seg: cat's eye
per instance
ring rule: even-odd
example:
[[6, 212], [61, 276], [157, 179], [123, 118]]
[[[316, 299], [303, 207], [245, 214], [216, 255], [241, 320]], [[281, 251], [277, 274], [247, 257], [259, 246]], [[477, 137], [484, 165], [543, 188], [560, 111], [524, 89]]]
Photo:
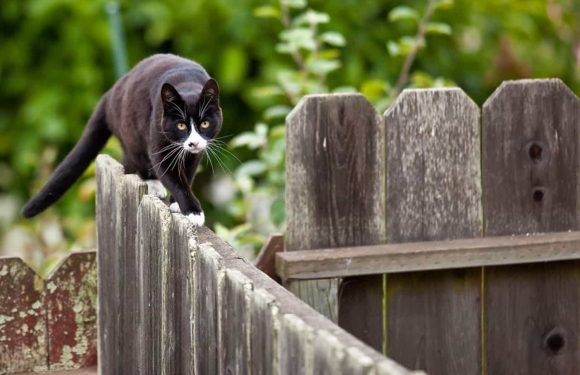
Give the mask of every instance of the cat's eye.
[[205, 120], [207, 121], [203, 121], [200, 125], [200, 128], [205, 129], [209, 128], [210, 124], [209, 121]]
[[183, 131], [187, 129], [187, 128], [186, 124], [182, 123], [179, 123], [175, 126], [177, 126], [177, 129]]

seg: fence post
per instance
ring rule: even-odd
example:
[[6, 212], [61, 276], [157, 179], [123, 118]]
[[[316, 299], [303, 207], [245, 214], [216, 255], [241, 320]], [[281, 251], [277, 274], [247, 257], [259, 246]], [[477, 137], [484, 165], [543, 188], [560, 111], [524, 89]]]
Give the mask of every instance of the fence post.
[[[287, 229], [286, 250], [303, 250], [327, 247], [376, 244], [385, 242], [384, 203], [384, 127], [382, 118], [362, 95], [315, 95], [304, 97], [287, 118], [287, 151], [286, 162], [287, 174], [286, 197]], [[339, 324], [368, 344], [380, 350], [382, 341], [382, 275], [344, 280], [341, 290], [341, 309], [337, 312], [337, 280], [291, 282], [289, 289], [317, 310], [334, 321], [338, 320]], [[359, 319], [364, 313], [366, 319]]]
[[[387, 133], [387, 180], [386, 195], [388, 240], [392, 243], [475, 237], [481, 236], [481, 209], [479, 108], [461, 89], [434, 89], [430, 90], [405, 90], [385, 114]], [[387, 355], [410, 369], [422, 369], [433, 375], [481, 373], [480, 324], [480, 268], [462, 270], [438, 271], [392, 274], [387, 276]]]
[[[572, 230], [580, 230], [579, 164], [578, 138], [580, 127], [580, 101], [559, 79], [504, 82], [485, 103], [483, 110], [484, 155], [483, 159], [485, 234], [489, 236]], [[487, 372], [491, 374], [519, 373], [532, 374], [560, 373], [565, 374], [580, 373], [580, 346], [578, 342], [580, 301], [580, 261], [562, 262], [487, 268], [485, 278], [485, 326], [486, 348], [485, 353]]]

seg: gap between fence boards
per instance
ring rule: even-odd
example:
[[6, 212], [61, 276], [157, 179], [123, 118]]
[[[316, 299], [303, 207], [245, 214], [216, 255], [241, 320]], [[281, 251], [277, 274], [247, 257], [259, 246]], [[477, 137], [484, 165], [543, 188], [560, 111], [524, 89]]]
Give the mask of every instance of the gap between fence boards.
[[447, 269], [557, 261], [575, 259], [580, 259], [580, 231], [570, 231], [568, 232], [546, 233], [511, 236], [423, 242], [335, 248], [315, 250], [280, 252], [276, 254], [276, 272], [283, 280], [318, 279], [390, 273]]

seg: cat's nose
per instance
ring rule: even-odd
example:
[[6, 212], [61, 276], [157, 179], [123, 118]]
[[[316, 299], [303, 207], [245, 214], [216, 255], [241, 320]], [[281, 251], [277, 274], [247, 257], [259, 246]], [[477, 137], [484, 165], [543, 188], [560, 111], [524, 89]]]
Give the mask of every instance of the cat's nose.
[[198, 143], [197, 142], [193, 143], [195, 142], [189, 142], [188, 146], [191, 147], [197, 147], [198, 145]]

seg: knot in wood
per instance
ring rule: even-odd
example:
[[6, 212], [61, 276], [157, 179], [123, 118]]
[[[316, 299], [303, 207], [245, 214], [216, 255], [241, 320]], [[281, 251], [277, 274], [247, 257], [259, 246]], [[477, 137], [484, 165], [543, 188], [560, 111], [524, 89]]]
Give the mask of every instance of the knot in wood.
[[550, 353], [554, 354], [558, 354], [562, 352], [566, 344], [566, 339], [565, 334], [561, 329], [555, 328], [546, 334], [544, 341], [544, 346]]

